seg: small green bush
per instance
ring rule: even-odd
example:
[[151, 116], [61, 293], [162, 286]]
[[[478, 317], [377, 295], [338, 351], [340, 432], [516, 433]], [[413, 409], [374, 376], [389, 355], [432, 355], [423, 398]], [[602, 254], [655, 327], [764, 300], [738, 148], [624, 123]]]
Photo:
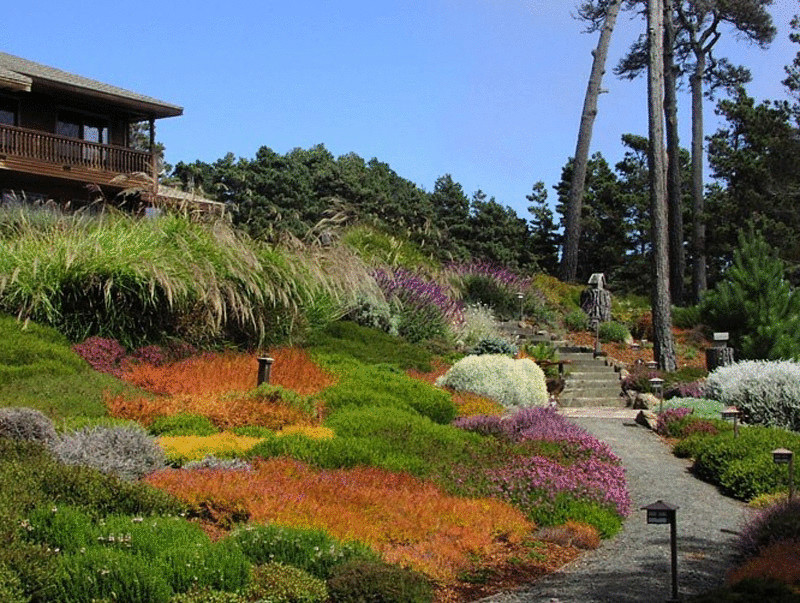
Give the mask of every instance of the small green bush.
[[498, 354], [515, 357], [518, 351], [517, 347], [500, 337], [492, 337], [480, 340], [474, 348], [468, 353], [471, 355]]
[[170, 600], [170, 603], [247, 603], [247, 599], [242, 595], [238, 593], [234, 593], [207, 588], [199, 588], [195, 587], [184, 593], [174, 594]]
[[463, 277], [462, 284], [462, 300], [466, 303], [479, 303], [492, 308], [496, 316], [502, 320], [507, 320], [519, 317], [520, 305], [516, 291], [511, 290], [508, 286], [489, 275], [477, 274], [468, 274]]
[[321, 530], [290, 527], [271, 524], [265, 525], [248, 524], [235, 530], [230, 537], [253, 564], [258, 565], [274, 562], [290, 565], [299, 568], [320, 579], [327, 579], [336, 566], [354, 560], [378, 561], [379, 556], [366, 545], [356, 542], [340, 542]]
[[621, 530], [623, 518], [609, 505], [604, 505], [596, 501], [578, 499], [571, 495], [562, 493], [557, 495], [555, 499], [542, 501], [526, 508], [526, 515], [538, 525], [547, 526], [560, 525], [570, 520], [589, 524], [595, 527], [604, 539], [613, 537]]
[[366, 365], [350, 360], [340, 360], [332, 369], [342, 374], [339, 383], [326, 389], [322, 394], [328, 409], [332, 411], [348, 406], [382, 406], [411, 409], [438, 423], [447, 424], [455, 418], [457, 410], [449, 394], [421, 381], [413, 379], [391, 365]]
[[800, 432], [800, 362], [788, 361], [744, 361], [718, 368], [709, 375], [706, 382], [707, 396], [728, 405], [735, 405], [743, 414], [744, 420], [749, 423], [780, 427]]
[[434, 592], [431, 584], [425, 577], [411, 570], [378, 562], [353, 561], [337, 567], [327, 583], [330, 600], [335, 603], [360, 603], [372, 601], [384, 603], [430, 603], [433, 599]]
[[325, 582], [296, 567], [279, 563], [269, 563], [255, 568], [253, 572], [252, 582], [245, 592], [247, 599], [253, 601], [268, 601], [272, 603], [316, 603], [325, 601], [329, 598]]
[[30, 599], [25, 595], [22, 583], [18, 575], [11, 569], [0, 563], [0, 600], [6, 603], [25, 603]]
[[268, 438], [254, 446], [247, 454], [247, 458], [268, 458], [284, 456], [288, 456], [320, 468], [330, 469], [341, 468], [349, 468], [361, 465], [374, 465], [377, 461], [377, 457], [373, 443], [363, 438], [342, 438], [338, 437], [331, 439], [315, 440], [298, 435]]
[[598, 327], [600, 340], [603, 342], [613, 342], [624, 343], [632, 339], [630, 332], [625, 325], [617, 322], [610, 321], [600, 323]]
[[172, 593], [170, 586], [162, 572], [155, 571], [151, 560], [117, 550], [100, 547], [92, 547], [83, 552], [63, 555], [59, 559], [59, 566], [53, 578], [52, 589], [47, 595], [47, 601], [64, 602], [104, 600], [111, 600], [122, 603], [168, 603]]
[[719, 435], [694, 442], [695, 472], [702, 478], [721, 486], [724, 491], [738, 498], [746, 500], [755, 496], [774, 491], [785, 484], [786, 472], [772, 462], [772, 450], [779, 448], [788, 448], [800, 453], [800, 435], [778, 429], [754, 426], [740, 428], [740, 436], [735, 439], [730, 431]]
[[431, 305], [399, 304], [394, 314], [397, 318], [397, 334], [410, 343], [414, 344], [445, 337], [449, 334], [448, 323], [438, 306]]
[[165, 460], [163, 451], [153, 438], [142, 427], [102, 427], [86, 428], [76, 432], [62, 435], [52, 446], [53, 454], [63, 463], [73, 465], [83, 465], [96, 468], [105, 473], [113, 473], [127, 480], [136, 480], [164, 466]]
[[586, 331], [589, 327], [589, 322], [588, 317], [584, 311], [579, 309], [577, 309], [570, 312], [564, 316], [564, 326], [570, 331], [575, 332]]
[[205, 416], [189, 414], [190, 413], [179, 413], [179, 414], [167, 417], [157, 417], [149, 427], [149, 432], [154, 436], [206, 436], [218, 433], [219, 429]]
[[329, 355], [343, 355], [367, 364], [393, 364], [402, 369], [415, 369], [423, 371], [431, 370], [432, 354], [421, 347], [411, 344], [397, 337], [347, 321], [331, 323], [323, 332], [315, 334], [309, 342], [312, 351]]
[[467, 391], [492, 398], [507, 408], [547, 405], [549, 400], [543, 371], [530, 359], [515, 360], [503, 355], [484, 355], [480, 356], [468, 356], [458, 361], [441, 377], [436, 381], [436, 385], [462, 391]]
[[56, 433], [52, 421], [40, 411], [28, 408], [12, 407], [8, 408], [0, 408], [0, 437], [11, 438], [39, 442], [45, 444], [49, 444], [56, 440]]

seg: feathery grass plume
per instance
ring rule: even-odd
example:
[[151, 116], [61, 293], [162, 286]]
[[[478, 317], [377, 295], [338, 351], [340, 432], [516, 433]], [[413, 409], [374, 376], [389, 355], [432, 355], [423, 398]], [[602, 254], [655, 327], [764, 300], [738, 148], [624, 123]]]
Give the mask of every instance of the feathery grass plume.
[[56, 326], [76, 342], [92, 335], [116, 338], [127, 347], [160, 339], [166, 334], [185, 335], [200, 341], [215, 340], [222, 335], [247, 337], [262, 341], [282, 327], [276, 320], [283, 315], [291, 323], [321, 292], [340, 300], [371, 287], [364, 266], [349, 267], [341, 252], [328, 250], [292, 250], [273, 248], [253, 241], [221, 221], [201, 225], [177, 216], [165, 216], [156, 220], [140, 220], [116, 213], [99, 216], [49, 214], [42, 218], [33, 209], [18, 213], [0, 212], [0, 231], [4, 244], [0, 250], [0, 309]]

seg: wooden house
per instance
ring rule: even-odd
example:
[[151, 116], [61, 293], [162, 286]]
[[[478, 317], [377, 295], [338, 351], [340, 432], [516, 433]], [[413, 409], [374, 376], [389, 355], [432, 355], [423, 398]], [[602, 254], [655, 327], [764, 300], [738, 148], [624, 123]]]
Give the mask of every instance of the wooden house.
[[[101, 198], [112, 201], [123, 191], [137, 190], [139, 201], [151, 206], [191, 204], [195, 208], [222, 214], [222, 204], [158, 185], [159, 160], [155, 147], [155, 120], [183, 115], [182, 107], [12, 55], [0, 52], [0, 191], [4, 198], [23, 196], [79, 205]], [[138, 125], [139, 137], [132, 133], [133, 125]]]

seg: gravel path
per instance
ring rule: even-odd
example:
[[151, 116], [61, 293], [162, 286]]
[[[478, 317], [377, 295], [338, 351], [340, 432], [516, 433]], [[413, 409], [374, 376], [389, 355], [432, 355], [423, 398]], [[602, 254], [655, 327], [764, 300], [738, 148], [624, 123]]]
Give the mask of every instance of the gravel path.
[[626, 418], [574, 417], [570, 419], [609, 445], [622, 460], [626, 470], [633, 511], [616, 538], [604, 542], [599, 549], [587, 553], [558, 572], [520, 590], [483, 599], [484, 603], [591, 603], [595, 602], [636, 603], [663, 602], [671, 597], [670, 542], [668, 525], [646, 525], [645, 514], [639, 507], [661, 500], [677, 506], [678, 582], [680, 596], [697, 594], [720, 585], [732, 563], [732, 543], [749, 511], [744, 504], [721, 495], [716, 488], [693, 477], [688, 471], [691, 462], [676, 458], [654, 433]]

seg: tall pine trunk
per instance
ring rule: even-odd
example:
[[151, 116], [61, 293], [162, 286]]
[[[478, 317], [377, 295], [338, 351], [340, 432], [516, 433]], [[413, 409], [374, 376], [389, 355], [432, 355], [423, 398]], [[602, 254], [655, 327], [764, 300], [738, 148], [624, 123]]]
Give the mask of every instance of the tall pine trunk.
[[668, 371], [675, 371], [676, 363], [671, 322], [669, 280], [666, 193], [666, 157], [664, 145], [664, 68], [663, 42], [664, 30], [663, 24], [664, 16], [663, 0], [648, 0], [647, 22], [648, 26], [648, 94], [649, 140], [648, 154], [653, 247], [654, 286], [652, 294], [654, 357], [660, 369]]
[[664, 85], [665, 89], [664, 104], [666, 119], [667, 161], [667, 192], [669, 235], [669, 259], [670, 291], [673, 304], [682, 305], [684, 301], [684, 284], [685, 264], [683, 215], [681, 181], [680, 150], [678, 130], [677, 103], [676, 95], [677, 81], [674, 61], [675, 29], [673, 17], [673, 0], [664, 0]]
[[[592, 52], [593, 62], [584, 102], [576, 147], [570, 191], [566, 207], [564, 239], [560, 269], [561, 279], [567, 282], [576, 280], [579, 241], [581, 232], [581, 214], [589, 152], [594, 121], [597, 113], [597, 101], [600, 93], [611, 37], [618, 13], [622, 4], [622, 0], [612, 0], [608, 6], [596, 49]], [[592, 267], [599, 272], [601, 267]]]
[[693, 266], [693, 286], [694, 300], [699, 301], [700, 296], [707, 288], [705, 242], [706, 238], [705, 211], [703, 184], [703, 81], [705, 73], [705, 51], [695, 52], [696, 60], [695, 70], [690, 79], [692, 107], [692, 183], [693, 227], [692, 244]]

